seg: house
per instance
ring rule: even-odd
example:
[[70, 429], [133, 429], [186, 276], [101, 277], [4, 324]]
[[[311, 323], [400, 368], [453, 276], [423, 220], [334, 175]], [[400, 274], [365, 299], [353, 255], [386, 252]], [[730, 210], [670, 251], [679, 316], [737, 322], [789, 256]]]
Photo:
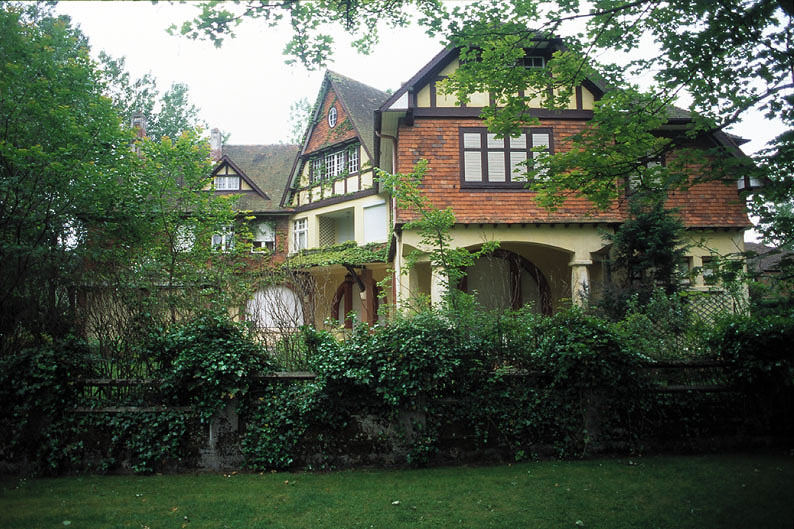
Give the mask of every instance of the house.
[[[500, 241], [499, 250], [471, 265], [459, 288], [472, 292], [487, 309], [514, 308], [529, 304], [537, 311], [548, 315], [568, 302], [583, 303], [585, 294], [596, 292], [609, 279], [606, 264], [609, 250], [602, 233], [612, 231], [626, 219], [626, 206], [618, 204], [604, 211], [595, 211], [584, 198], [571, 198], [553, 213], [539, 206], [521, 178], [510, 169], [543, 151], [556, 152], [569, 148], [565, 138], [583, 129], [592, 116], [594, 103], [604, 94], [605, 86], [589, 79], [577, 88], [566, 109], [552, 111], [531, 105], [530, 113], [541, 121], [516, 138], [498, 139], [487, 131], [479, 115], [490, 102], [489, 93], [472, 93], [464, 106], [436, 89], [437, 83], [459, 67], [458, 49], [445, 49], [391, 95], [330, 71], [325, 74], [312, 119], [296, 157], [277, 208], [280, 230], [289, 231], [289, 262], [311, 278], [312, 294], [302, 296], [307, 322], [351, 325], [348, 313], [367, 323], [377, 322], [379, 302], [401, 306], [419, 294], [438, 302], [446, 286], [425, 258], [408, 267], [405, 258], [409, 253], [424, 250], [417, 232], [403, 228], [415, 213], [397, 208], [392, 198], [379, 187], [372, 168], [409, 174], [421, 158], [429, 162], [422, 190], [435, 206], [453, 208], [457, 221], [451, 232], [453, 246], [477, 250], [487, 241]], [[692, 240], [704, 243], [691, 248], [683, 266], [692, 272], [690, 288], [704, 290], [713, 288], [698, 270], [707, 269], [712, 251], [724, 255], [743, 251], [743, 231], [750, 225], [735, 180], [704, 182], [670, 195], [669, 204], [678, 208]], [[730, 156], [743, 156], [737, 145], [743, 140], [719, 133], [712, 138]], [[547, 60], [555, 46], [533, 50], [527, 67]], [[236, 174], [245, 169], [230, 150], [227, 167]], [[676, 113], [670, 120], [683, 125], [689, 120], [685, 113]], [[219, 171], [218, 178], [233, 173]]]
[[[281, 207], [280, 201], [298, 150], [296, 145], [233, 145], [223, 144], [220, 130], [212, 129], [210, 141], [211, 154], [214, 164], [209, 191], [221, 195], [234, 194], [237, 198], [235, 205], [249, 219], [252, 259], [265, 256], [271, 264], [283, 262], [289, 251], [289, 226], [292, 209]], [[248, 318], [253, 320], [260, 329], [280, 329], [286, 327], [296, 327], [304, 323], [303, 303], [300, 295], [288, 285], [265, 285], [257, 290], [246, 308]], [[211, 243], [218, 250], [226, 250], [234, 241], [234, 231], [231, 226], [227, 231], [214, 234]]]

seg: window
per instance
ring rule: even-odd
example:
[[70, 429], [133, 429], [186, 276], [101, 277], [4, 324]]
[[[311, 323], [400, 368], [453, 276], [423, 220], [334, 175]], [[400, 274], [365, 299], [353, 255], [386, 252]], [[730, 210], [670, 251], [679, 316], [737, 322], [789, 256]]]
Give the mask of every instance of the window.
[[474, 187], [486, 184], [490, 186], [513, 186], [518, 183], [526, 183], [527, 160], [535, 159], [553, 151], [552, 140], [552, 130], [549, 128], [527, 129], [517, 137], [498, 138], [484, 128], [462, 128], [461, 133], [461, 151], [462, 155], [461, 174], [464, 186], [468, 185]]
[[676, 273], [682, 285], [691, 285], [691, 257], [683, 257], [678, 263], [676, 267]]
[[358, 172], [359, 168], [359, 155], [358, 144], [348, 151], [348, 172], [352, 174]]
[[240, 188], [240, 176], [233, 171], [229, 167], [225, 165], [214, 175], [214, 187], [216, 191], [239, 190]]
[[364, 243], [379, 242], [387, 240], [387, 224], [388, 220], [387, 213], [387, 208], [385, 203], [363, 207]]
[[173, 247], [176, 252], [189, 252], [193, 247], [195, 239], [195, 236], [193, 232], [188, 226], [182, 225], [177, 227], [174, 236]]
[[310, 179], [313, 184], [324, 179], [332, 179], [346, 174], [358, 172], [360, 164], [359, 151], [359, 146], [357, 145], [341, 150], [330, 152], [311, 160], [310, 166], [311, 174]]
[[716, 285], [718, 282], [718, 264], [716, 260], [712, 257], [707, 257], [703, 256], [702, 259], [702, 267], [701, 271], [705, 285]]
[[216, 251], [227, 252], [234, 248], [233, 226], [227, 226], [221, 231], [212, 235], [212, 239], [211, 243], [212, 249]]
[[649, 190], [654, 189], [659, 189], [662, 183], [658, 168], [664, 166], [664, 159], [660, 158], [648, 161], [637, 168], [637, 173], [628, 177], [628, 188], [630, 193], [643, 189]]
[[293, 251], [295, 252], [307, 248], [308, 228], [307, 218], [304, 218], [293, 221]]
[[329, 109], [328, 114], [328, 121], [329, 127], [334, 128], [337, 123], [338, 116], [337, 109], [333, 106]]
[[259, 252], [267, 250], [271, 251], [275, 251], [275, 230], [274, 225], [270, 222], [260, 222], [254, 227], [254, 231], [252, 245], [252, 251]]
[[323, 158], [316, 158], [311, 161], [311, 178], [312, 182], [318, 181], [322, 178], [323, 170]]
[[531, 68], [544, 68], [545, 64], [545, 59], [541, 56], [526, 56], [518, 60], [518, 65], [528, 69]]

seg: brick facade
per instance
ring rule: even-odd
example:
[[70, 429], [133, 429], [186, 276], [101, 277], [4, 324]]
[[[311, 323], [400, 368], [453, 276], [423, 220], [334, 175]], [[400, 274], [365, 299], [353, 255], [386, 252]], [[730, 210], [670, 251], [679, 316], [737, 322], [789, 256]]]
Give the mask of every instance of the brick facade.
[[[356, 138], [357, 135], [351, 119], [347, 114], [340, 100], [332, 87], [328, 91], [323, 102], [322, 110], [318, 117], [318, 122], [314, 124], [305, 152], [307, 154], [325, 149], [335, 144]], [[329, 126], [327, 116], [332, 105], [337, 109], [337, 124], [332, 128]]]
[[[460, 127], [483, 127], [480, 119], [417, 118], [412, 126], [400, 126], [396, 169], [401, 173], [409, 173], [420, 159], [428, 159], [428, 170], [422, 187], [433, 204], [439, 207], [452, 206], [458, 223], [501, 223], [620, 222], [625, 219], [625, 207], [618, 205], [605, 211], [597, 211], [589, 201], [579, 197], [572, 197], [566, 200], [560, 208], [552, 212], [540, 207], [534, 199], [536, 194], [525, 189], [461, 189]], [[742, 228], [749, 225], [744, 206], [738, 194], [735, 182], [714, 181], [695, 185], [690, 190], [671, 193], [670, 206], [679, 208], [688, 227], [723, 227]], [[554, 152], [563, 152], [569, 148], [564, 139], [584, 129], [586, 122], [579, 120], [543, 120], [538, 127], [552, 127]], [[410, 211], [398, 210], [395, 218], [399, 224], [414, 218]]]

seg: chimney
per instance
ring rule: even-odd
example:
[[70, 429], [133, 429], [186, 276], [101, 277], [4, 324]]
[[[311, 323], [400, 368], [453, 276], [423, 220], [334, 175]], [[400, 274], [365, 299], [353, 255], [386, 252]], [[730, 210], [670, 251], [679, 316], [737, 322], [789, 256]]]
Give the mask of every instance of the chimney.
[[133, 129], [136, 133], [137, 138], [142, 139], [146, 136], [146, 128], [147, 122], [145, 114], [140, 111], [136, 111], [133, 115], [131, 119], [131, 125]]
[[221, 131], [217, 128], [213, 128], [210, 133], [210, 147], [211, 151], [210, 154], [213, 161], [218, 161], [222, 156], [222, 138]]

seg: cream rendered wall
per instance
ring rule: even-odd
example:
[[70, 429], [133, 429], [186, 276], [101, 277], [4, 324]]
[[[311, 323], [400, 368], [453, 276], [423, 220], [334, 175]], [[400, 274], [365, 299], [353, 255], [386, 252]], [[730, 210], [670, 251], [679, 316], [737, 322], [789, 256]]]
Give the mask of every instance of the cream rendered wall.
[[[568, 252], [577, 260], [591, 259], [591, 253], [602, 249], [605, 245], [598, 225], [536, 225], [528, 224], [524, 226], [514, 225], [504, 225], [466, 226], [456, 225], [450, 232], [453, 246], [462, 247], [472, 247], [481, 245], [487, 241], [493, 241], [537, 244]], [[402, 238], [402, 243], [422, 249], [419, 238], [415, 232], [405, 231]]]
[[[482, 92], [478, 92], [470, 95], [466, 105], [475, 108], [488, 106], [490, 103], [490, 97], [488, 93]], [[438, 89], [436, 92], [436, 106], [449, 108], [458, 106], [455, 94], [442, 94]], [[429, 108], [431, 104], [430, 89], [430, 83], [421, 87], [417, 93], [417, 106], [421, 108]], [[584, 87], [582, 87], [582, 108], [585, 110], [593, 110], [594, 95]], [[459, 59], [454, 59], [440, 72], [439, 76], [448, 76], [455, 72], [459, 67]], [[529, 100], [528, 106], [532, 108], [541, 108], [544, 102], [545, 94], [537, 94]], [[576, 109], [576, 98], [575, 93], [571, 95], [567, 108], [570, 109]], [[559, 89], [555, 89], [555, 93], [559, 93]]]
[[[700, 269], [703, 265], [703, 257], [709, 257], [714, 253], [726, 257], [735, 256], [744, 251], [744, 230], [698, 230], [687, 230], [688, 244], [692, 245], [687, 252], [687, 256], [691, 257], [692, 269]], [[709, 289], [714, 287], [705, 283], [702, 274], [694, 275], [691, 288], [698, 289]]]
[[[308, 227], [307, 248], [316, 248], [320, 247], [319, 236], [319, 222], [318, 217], [346, 209], [353, 209], [354, 221], [354, 233], [355, 241], [359, 244], [364, 244], [364, 224], [363, 219], [364, 215], [363, 211], [365, 207], [386, 203], [388, 198], [384, 195], [374, 195], [346, 201], [340, 203], [314, 209], [296, 214], [291, 217], [290, 228], [290, 241], [292, 241], [294, 225], [292, 221], [302, 218], [306, 218], [308, 222]], [[388, 234], [388, 226], [386, 231]]]

